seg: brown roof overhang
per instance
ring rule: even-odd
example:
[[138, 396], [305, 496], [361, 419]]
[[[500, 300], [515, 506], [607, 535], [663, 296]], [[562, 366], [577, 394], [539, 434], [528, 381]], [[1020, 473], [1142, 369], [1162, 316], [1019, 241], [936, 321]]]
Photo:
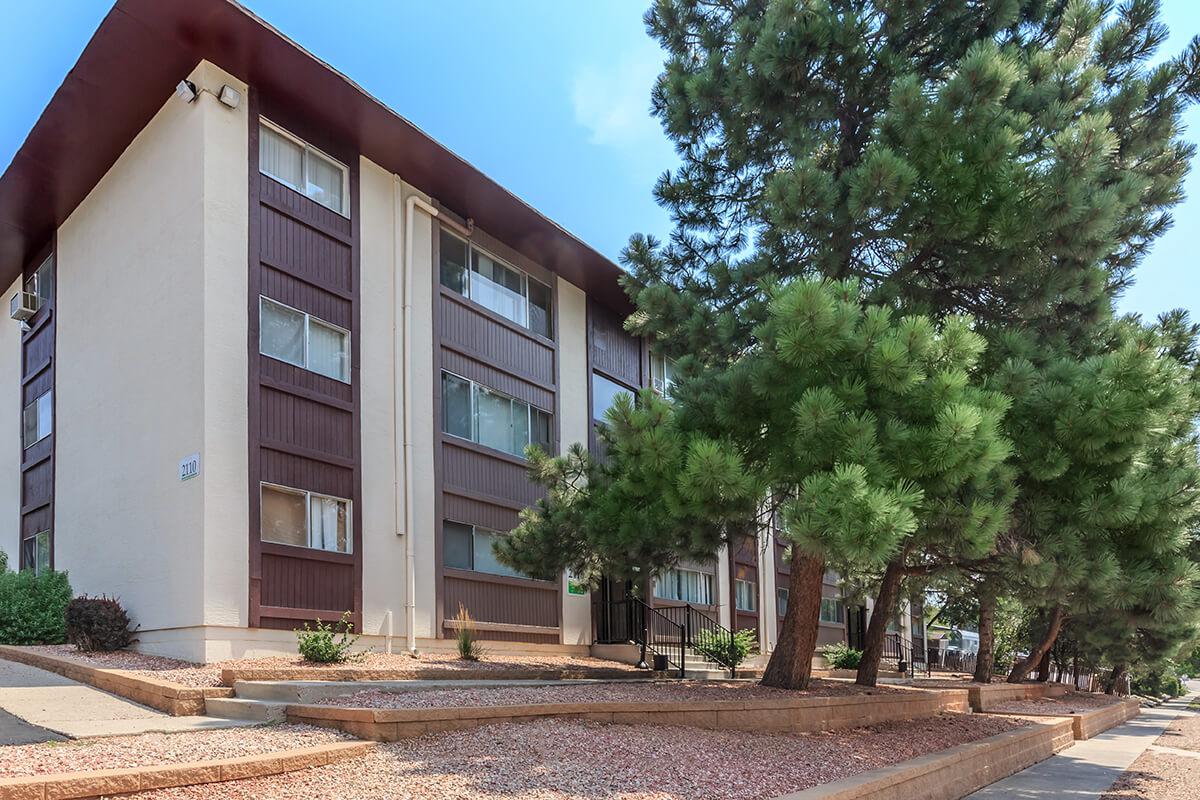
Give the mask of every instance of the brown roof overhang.
[[232, 0], [117, 0], [0, 179], [0, 287], [9, 284], [115, 162], [128, 145], [172, 95], [175, 86], [201, 59], [207, 59], [296, 111], [329, 134], [430, 195], [460, 216], [473, 218], [478, 226], [615, 309], [628, 310], [629, 302], [616, 282], [621, 269], [360, 88]]

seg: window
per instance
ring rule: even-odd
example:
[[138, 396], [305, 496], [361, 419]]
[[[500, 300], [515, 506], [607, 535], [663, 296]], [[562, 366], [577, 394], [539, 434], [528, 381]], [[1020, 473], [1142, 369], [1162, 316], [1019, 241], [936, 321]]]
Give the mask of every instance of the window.
[[825, 623], [836, 624], [842, 624], [844, 621], [844, 607], [843, 603], [833, 598], [822, 598], [820, 610], [820, 621]]
[[552, 338], [551, 288], [442, 228], [439, 239], [441, 284], [509, 320], [547, 338]]
[[609, 379], [598, 373], [593, 373], [592, 380], [592, 412], [593, 420], [597, 422], [604, 422], [606, 413], [615, 403], [617, 397], [621, 394], [633, 395], [633, 390]]
[[52, 390], [48, 390], [26, 406], [23, 412], [23, 442], [25, 449], [48, 437], [52, 432], [53, 427], [52, 420]]
[[655, 354], [651, 354], [651, 370], [652, 388], [660, 395], [667, 396], [675, 380], [676, 368], [674, 360]]
[[36, 576], [50, 570], [50, 533], [47, 529], [38, 532], [22, 541], [22, 548], [21, 561], [23, 569], [32, 570]]
[[24, 291], [37, 296], [40, 302], [39, 307], [49, 302], [53, 296], [54, 286], [54, 256], [52, 255], [45, 260], [25, 282]]
[[348, 172], [346, 167], [264, 119], [260, 128], [259, 166], [261, 172], [343, 216], [347, 216]]
[[526, 445], [536, 444], [548, 453], [552, 451], [550, 414], [525, 403], [448, 372], [442, 372], [442, 432], [514, 455], [523, 456]]
[[789, 588], [777, 588], [777, 614], [780, 618], [786, 616], [788, 606], [789, 594]]
[[493, 550], [493, 542], [504, 534], [463, 523], [446, 520], [443, 524], [443, 563], [446, 567], [512, 577], [528, 578], [529, 576], [498, 562]]
[[713, 596], [712, 589], [712, 575], [697, 570], [681, 569], [669, 569], [654, 579], [654, 596], [661, 599], [680, 601], [704, 605], [711, 605]]
[[261, 487], [260, 536], [263, 541], [349, 554], [352, 550], [352, 535], [350, 501], [321, 494], [264, 483]]
[[735, 581], [735, 607], [737, 611], [755, 612], [757, 608], [757, 586], [756, 582], [739, 579]]
[[349, 383], [350, 363], [350, 334], [344, 330], [291, 307], [265, 297], [260, 297], [260, 353], [345, 383]]

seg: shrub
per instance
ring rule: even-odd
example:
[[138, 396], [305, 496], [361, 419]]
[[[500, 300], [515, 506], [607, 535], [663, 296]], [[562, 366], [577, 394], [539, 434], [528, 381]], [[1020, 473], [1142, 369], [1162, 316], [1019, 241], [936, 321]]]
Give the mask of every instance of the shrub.
[[[302, 630], [295, 630], [298, 641], [298, 652], [307, 661], [318, 663], [343, 663], [351, 658], [350, 650], [360, 637], [353, 634], [353, 625], [350, 611], [346, 611], [337, 625], [326, 624], [319, 620], [315, 620], [313, 629], [306, 622]], [[340, 634], [337, 639], [334, 634]]]
[[484, 651], [478, 638], [474, 622], [466, 608], [460, 603], [458, 612], [455, 617], [458, 623], [456, 638], [457, 650], [461, 659], [468, 661], [480, 661], [484, 655]]
[[123, 649], [135, 641], [129, 626], [130, 622], [128, 615], [117, 600], [112, 598], [81, 596], [70, 601], [65, 612], [66, 640], [82, 651], [113, 651]]
[[62, 644], [65, 640], [64, 613], [72, 593], [66, 572], [47, 571], [35, 576], [31, 570], [16, 572], [7, 570], [7, 555], [0, 550], [0, 644], [19, 645]]
[[823, 648], [822, 653], [834, 669], [857, 669], [863, 655], [862, 651], [851, 647], [844, 643], [836, 643]]
[[1159, 697], [1166, 695], [1177, 697], [1186, 693], [1183, 684], [1176, 672], [1173, 664], [1146, 669], [1134, 669], [1130, 676], [1131, 693], [1147, 696]]
[[736, 671], [738, 667], [756, 647], [757, 637], [753, 630], [744, 629], [731, 634], [724, 631], [702, 629], [698, 634], [694, 643], [695, 650], [705, 657], [730, 669], [732, 675], [736, 676]]

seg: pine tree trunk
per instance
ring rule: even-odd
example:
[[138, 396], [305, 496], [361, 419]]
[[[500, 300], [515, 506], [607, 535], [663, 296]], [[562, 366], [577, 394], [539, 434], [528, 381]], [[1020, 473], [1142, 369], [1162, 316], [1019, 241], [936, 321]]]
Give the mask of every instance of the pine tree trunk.
[[1105, 686], [1105, 694], [1111, 695], [1117, 692], [1127, 670], [1127, 667], [1123, 664], [1114, 665], [1114, 667]]
[[985, 586], [981, 593], [978, 631], [979, 635], [979, 647], [976, 666], [972, 680], [979, 683], [991, 683], [994, 665], [994, 624], [996, 599], [989, 586]]
[[1027, 657], [1015, 663], [1007, 679], [1008, 683], [1021, 683], [1025, 681], [1033, 669], [1040, 664], [1044, 656], [1053, 645], [1061, 629], [1065, 616], [1065, 611], [1061, 606], [1057, 606], [1052, 613], [1047, 630], [1041, 641]]
[[886, 568], [871, 615], [864, 643], [864, 650], [857, 673], [856, 681], [858, 685], [873, 687], [877, 684], [879, 666], [883, 653], [887, 632], [887, 626], [896, 608], [901, 584], [904, 577], [905, 554], [903, 550]]
[[1073, 652], [1072, 661], [1072, 684], [1075, 691], [1079, 691], [1080, 669], [1080, 664], [1079, 660], [1078, 647], [1076, 646]]
[[763, 685], [786, 689], [803, 690], [808, 688], [812, 670], [812, 660], [816, 650], [825, 563], [823, 559], [803, 554], [798, 546], [793, 545], [787, 609], [779, 634], [779, 639], [765, 670], [761, 681]]
[[1038, 666], [1037, 681], [1043, 683], [1048, 682], [1051, 674], [1051, 651], [1048, 649], [1043, 656]]

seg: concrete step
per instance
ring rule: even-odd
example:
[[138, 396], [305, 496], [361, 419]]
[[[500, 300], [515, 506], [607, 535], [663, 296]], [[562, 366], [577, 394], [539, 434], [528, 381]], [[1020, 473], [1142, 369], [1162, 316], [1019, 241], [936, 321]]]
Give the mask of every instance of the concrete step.
[[227, 719], [250, 720], [265, 722], [285, 721], [287, 703], [235, 698], [207, 698], [205, 702], [207, 715]]

